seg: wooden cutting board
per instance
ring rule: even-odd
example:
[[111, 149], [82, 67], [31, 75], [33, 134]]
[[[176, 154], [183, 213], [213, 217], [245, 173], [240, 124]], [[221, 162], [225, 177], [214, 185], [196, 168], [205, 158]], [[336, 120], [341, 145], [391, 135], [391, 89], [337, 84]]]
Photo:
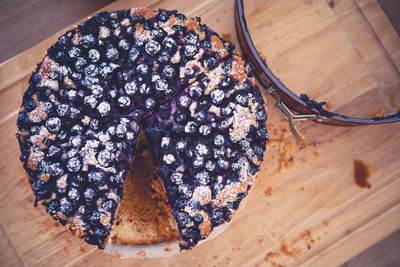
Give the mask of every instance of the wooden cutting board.
[[[305, 148], [298, 147], [285, 122], [274, 107], [274, 101], [267, 96], [271, 140], [257, 182], [244, 207], [226, 231], [217, 238], [195, 248], [172, 257], [160, 259], [123, 259], [105, 254], [72, 235], [52, 220], [43, 209], [33, 207], [34, 198], [19, 159], [19, 150], [16, 138], [16, 117], [29, 76], [47, 49], [69, 27], [0, 65], [0, 224], [0, 262], [5, 265], [53, 266], [57, 265], [78, 266], [85, 264], [93, 265], [186, 266], [266, 266], [276, 264], [313, 266], [338, 265], [400, 228], [400, 124], [362, 127], [337, 127], [321, 125], [310, 122], [299, 124], [302, 133], [306, 136], [309, 146]], [[351, 115], [368, 117], [371, 113], [380, 109], [387, 113], [396, 110], [395, 100], [400, 98], [400, 40], [375, 0], [300, 0], [296, 1], [276, 0], [245, 0], [249, 26], [258, 48], [265, 54], [269, 65], [287, 85], [298, 93], [304, 92], [318, 100], [329, 100], [331, 110]], [[138, 0], [134, 1], [117, 1], [104, 9], [111, 10], [140, 6], [154, 8], [178, 9], [189, 16], [200, 16], [202, 21], [237, 44], [233, 15], [233, 0], [213, 1]], [[357, 158], [371, 165], [370, 189], [357, 187], [354, 180], [354, 162]]]

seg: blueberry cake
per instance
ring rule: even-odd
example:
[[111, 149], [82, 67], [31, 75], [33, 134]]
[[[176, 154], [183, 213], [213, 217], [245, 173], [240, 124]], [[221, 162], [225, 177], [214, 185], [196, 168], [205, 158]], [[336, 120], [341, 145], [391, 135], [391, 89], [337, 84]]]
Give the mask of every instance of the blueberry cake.
[[154, 161], [166, 192], [170, 209], [179, 233], [180, 249], [189, 249], [208, 236], [218, 226], [230, 220], [253, 183], [260, 166], [268, 137], [265, 123], [267, 118], [262, 97], [253, 77], [251, 67], [233, 52], [233, 45], [201, 23], [199, 18], [188, 19], [176, 11], [159, 10], [154, 12], [146, 8], [133, 8], [114, 12], [101, 12], [62, 35], [54, 45], [49, 48], [46, 55], [30, 78], [17, 121], [22, 163], [27, 172], [36, 200], [45, 206], [50, 215], [89, 243], [103, 248], [115, 221], [115, 213], [122, 198], [125, 180], [131, 164], [140, 130], [144, 131], [151, 146]]

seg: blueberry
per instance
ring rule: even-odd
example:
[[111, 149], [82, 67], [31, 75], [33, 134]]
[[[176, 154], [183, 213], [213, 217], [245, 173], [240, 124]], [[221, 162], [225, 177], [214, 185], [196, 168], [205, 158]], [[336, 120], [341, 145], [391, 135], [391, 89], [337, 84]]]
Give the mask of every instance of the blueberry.
[[173, 53], [177, 47], [177, 44], [175, 40], [170, 37], [166, 37], [163, 41], [162, 43], [165, 48], [168, 52]]
[[69, 52], [68, 53], [70, 58], [75, 58], [79, 56], [81, 54], [81, 50], [78, 48], [74, 46], [69, 50]]
[[130, 48], [130, 43], [125, 39], [121, 39], [118, 44], [119, 48], [125, 51], [128, 51]]
[[118, 105], [123, 108], [125, 107], [129, 107], [131, 103], [130, 98], [126, 96], [120, 96], [118, 99]]
[[156, 100], [154, 98], [150, 97], [146, 99], [145, 102], [145, 108], [148, 110], [150, 110], [154, 108], [156, 104]]
[[208, 161], [207, 161], [205, 165], [205, 169], [210, 172], [214, 171], [216, 167], [214, 163], [210, 160]]
[[93, 185], [99, 186], [103, 185], [105, 181], [105, 174], [101, 172], [95, 171], [88, 173], [88, 178], [89, 182], [95, 184]]
[[188, 115], [186, 111], [184, 110], [177, 110], [174, 114], [174, 121], [178, 123], [182, 124], [186, 122], [188, 118]]
[[269, 134], [267, 130], [268, 129], [262, 128], [260, 129], [258, 129], [256, 133], [257, 133], [257, 136], [261, 138], [263, 140], [268, 140], [269, 138]]
[[207, 40], [203, 40], [200, 44], [201, 47], [207, 50], [211, 48], [212, 46], [210, 41], [206, 39]]
[[57, 113], [60, 117], [64, 117], [68, 115], [69, 113], [69, 105], [65, 104], [59, 104], [56, 109]]
[[158, 58], [159, 63], [165, 63], [169, 62], [170, 58], [170, 56], [168, 52], [166, 51], [162, 51]]
[[115, 201], [111, 199], [106, 199], [108, 200], [103, 201], [101, 206], [105, 211], [109, 211], [110, 212], [114, 210], [116, 206], [116, 205]]
[[81, 163], [78, 158], [71, 158], [73, 159], [69, 159], [66, 166], [69, 171], [72, 172], [77, 172], [79, 171], [81, 167]]
[[78, 201], [80, 199], [80, 195], [79, 191], [75, 188], [73, 186], [73, 189], [72, 187], [68, 193], [68, 199], [73, 202]]
[[[189, 96], [185, 95], [180, 95], [182, 96], [179, 96], [177, 103], [179, 107], [185, 108], [189, 107], [189, 106], [191, 103], [191, 98], [190, 100]], [[199, 88], [198, 86], [197, 88]], [[201, 88], [200, 89], [201, 91]]]
[[236, 102], [242, 106], [246, 106], [248, 103], [249, 99], [247, 95], [241, 94], [237, 94], [235, 98]]
[[71, 203], [72, 202], [66, 201], [65, 202], [61, 204], [59, 211], [64, 214], [64, 215], [68, 217], [72, 215], [73, 211], [73, 207]]
[[145, 40], [143, 38], [139, 37], [138, 37], [136, 38], [135, 39], [135, 46], [140, 47], [142, 47], [144, 44]]
[[60, 155], [61, 153], [61, 152], [60, 148], [57, 147], [53, 145], [51, 145], [48, 150], [47, 155], [50, 157], [52, 157], [56, 155]]
[[220, 147], [224, 145], [225, 143], [225, 139], [222, 135], [218, 134], [214, 137], [214, 145], [217, 145], [215, 146]]
[[117, 174], [116, 175], [112, 175], [109, 179], [109, 184], [113, 186], [116, 186], [120, 184], [121, 180], [121, 176]]
[[102, 117], [107, 116], [110, 112], [111, 108], [109, 103], [105, 101], [102, 102], [98, 105], [97, 110], [100, 114]]
[[199, 128], [199, 133], [204, 136], [206, 136], [210, 134], [211, 132], [211, 126], [207, 125], [201, 125]]
[[150, 40], [150, 41], [146, 43], [145, 48], [146, 53], [151, 56], [155, 56], [156, 54], [160, 52], [161, 46], [159, 43], [153, 40]]
[[60, 207], [59, 202], [56, 200], [52, 200], [48, 205], [46, 211], [47, 209], [47, 213], [54, 213], [58, 212], [58, 211]]
[[140, 53], [138, 49], [134, 47], [132, 47], [129, 52], [129, 60], [133, 62], [135, 62], [138, 57]]
[[91, 202], [93, 201], [96, 194], [94, 190], [91, 188], [87, 188], [84, 193], [84, 195], [86, 202]]
[[267, 120], [267, 115], [264, 109], [262, 109], [256, 112], [256, 120], [263, 121]]
[[204, 165], [204, 158], [202, 157], [197, 156], [192, 162], [193, 167], [196, 169], [202, 168]]
[[19, 126], [21, 127], [26, 125], [26, 124], [30, 122], [30, 120], [28, 114], [25, 110], [24, 110], [19, 113], [17, 121]]
[[212, 223], [216, 226], [221, 224], [224, 223], [224, 214], [222, 210], [218, 208], [214, 209], [213, 209], [211, 213], [211, 219]]
[[193, 192], [193, 191], [190, 185], [186, 184], [182, 184], [178, 186], [178, 191], [181, 197], [185, 199], [188, 199], [192, 196]]
[[192, 134], [196, 133], [198, 125], [194, 122], [193, 121], [189, 121], [185, 126], [184, 131], [186, 132], [184, 133]]
[[80, 43], [84, 48], [88, 48], [92, 47], [96, 44], [96, 40], [94, 36], [91, 34], [87, 34], [89, 35], [85, 35], [81, 38]]
[[195, 45], [198, 41], [198, 36], [195, 32], [191, 31], [190, 31], [185, 34], [184, 38], [187, 44], [191, 44]]
[[94, 224], [98, 224], [100, 222], [101, 214], [98, 210], [94, 210], [90, 216], [89, 218], [90, 222]]
[[177, 222], [179, 227], [185, 227], [189, 224], [191, 220], [189, 215], [185, 212], [179, 212], [176, 216], [176, 218], [175, 218]]
[[106, 49], [106, 57], [111, 61], [116, 61], [119, 57], [119, 53], [117, 49], [113, 47]]
[[31, 98], [27, 98], [26, 100], [25, 98], [23, 105], [26, 111], [29, 111], [27, 112], [34, 110], [36, 107], [37, 106], [35, 101]]
[[169, 65], [165, 65], [163, 69], [163, 73], [166, 78], [171, 80], [172, 79], [175, 77], [176, 72], [175, 70], [172, 66], [168, 64]]
[[184, 50], [183, 55], [187, 57], [193, 57], [198, 51], [196, 46], [191, 44], [184, 46]]
[[206, 59], [207, 68], [210, 70], [215, 68], [216, 67], [218, 63], [216, 59], [214, 57], [210, 57]]
[[151, 30], [151, 36], [155, 39], [159, 41], [160, 41], [166, 36], [166, 32], [163, 29], [159, 28], [157, 29], [155, 29]]
[[136, 71], [140, 74], [144, 75], [148, 74], [149, 70], [149, 68], [147, 64], [145, 63], [141, 63], [143, 64], [139, 64], [136, 68]]
[[200, 214], [196, 214], [193, 216], [193, 220], [197, 225], [202, 223], [203, 221], [203, 216]]
[[98, 50], [94, 49], [90, 49], [88, 53], [88, 57], [90, 61], [94, 63], [98, 61], [100, 58], [100, 54]]
[[171, 182], [177, 185], [181, 185], [183, 182], [183, 174], [178, 172], [174, 172], [176, 173], [173, 173], [170, 177]]
[[78, 188], [82, 186], [84, 181], [83, 177], [80, 175], [78, 174], [76, 174], [72, 176], [68, 176], [71, 177], [70, 180], [70, 184], [75, 187], [79, 187]]
[[195, 70], [193, 68], [189, 67], [185, 69], [185, 77], [189, 79], [194, 78], [195, 76]]
[[60, 163], [54, 163], [50, 165], [49, 166], [49, 170], [51, 175], [57, 177], [63, 174], [64, 171], [63, 170], [60, 165]]
[[93, 85], [91, 88], [91, 92], [94, 97], [97, 98], [97, 99], [102, 97], [103, 95], [103, 91], [104, 91], [102, 87], [99, 85]]
[[221, 103], [224, 100], [225, 96], [225, 92], [220, 89], [216, 89], [211, 92], [211, 99], [213, 103], [213, 104], [217, 105]]
[[176, 159], [174, 155], [172, 154], [167, 154], [163, 156], [163, 162], [169, 165], [174, 164], [176, 161]]
[[[89, 77], [96, 77], [94, 76], [98, 75], [98, 67], [92, 64], [88, 65], [84, 70], [85, 75], [87, 75]], [[78, 80], [81, 80], [79, 79], [81, 78], [77, 77]]]
[[97, 160], [100, 165], [106, 167], [110, 166], [114, 159], [115, 155], [107, 150], [103, 150], [99, 152], [97, 156]]
[[189, 87], [189, 95], [193, 98], [198, 97], [202, 95], [202, 90], [199, 86], [195, 85], [193, 85]]
[[127, 95], [134, 95], [137, 91], [138, 90], [137, 85], [135, 81], [131, 81], [131, 82], [126, 83], [124, 86], [125, 91]]
[[162, 12], [159, 12], [157, 16], [157, 17], [161, 22], [165, 22], [167, 21], [169, 17], [166, 13]]
[[195, 180], [198, 184], [202, 185], [206, 185], [208, 184], [210, 180], [209, 173], [206, 171], [202, 171], [198, 173], [195, 176]]

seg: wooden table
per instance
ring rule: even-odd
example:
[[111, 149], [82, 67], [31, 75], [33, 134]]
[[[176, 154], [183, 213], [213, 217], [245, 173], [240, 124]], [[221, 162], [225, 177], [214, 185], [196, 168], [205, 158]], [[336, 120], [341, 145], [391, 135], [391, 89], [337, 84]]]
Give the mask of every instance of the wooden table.
[[[18, 159], [19, 151], [16, 137], [16, 118], [22, 95], [27, 86], [27, 81], [36, 63], [40, 61], [46, 50], [67, 28], [0, 65], [0, 187], [0, 242], [2, 265], [66, 265], [70, 266], [93, 265], [186, 266], [247, 266], [280, 264], [312, 266], [339, 265], [400, 228], [400, 151], [400, 124], [351, 128], [326, 126], [308, 122], [298, 125], [310, 145], [305, 148], [298, 147], [294, 138], [290, 135], [287, 124], [273, 106], [273, 100], [267, 96], [271, 141], [257, 182], [245, 206], [225, 232], [217, 238], [179, 255], [161, 259], [135, 259], [125, 260], [107, 255], [71, 235], [68, 231], [59, 226], [40, 208], [33, 208], [33, 196], [24, 171]], [[258, 47], [266, 56], [268, 63], [286, 85], [298, 93], [305, 92], [317, 100], [328, 100], [331, 110], [355, 116], [368, 116], [380, 109], [387, 113], [397, 110], [395, 100], [400, 98], [400, 40], [375, 0], [346, 0], [340, 1], [308, 0], [288, 1], [251, 0], [245, 1], [250, 29]], [[178, 9], [189, 16], [200, 16], [202, 21], [237, 44], [233, 18], [233, 1], [176, 1], [168, 0], [138, 1], [118, 1], [106, 7], [105, 11], [138, 6], [157, 8]], [[353, 163], [355, 159], [364, 161], [372, 166], [370, 189], [358, 187], [354, 182]]]

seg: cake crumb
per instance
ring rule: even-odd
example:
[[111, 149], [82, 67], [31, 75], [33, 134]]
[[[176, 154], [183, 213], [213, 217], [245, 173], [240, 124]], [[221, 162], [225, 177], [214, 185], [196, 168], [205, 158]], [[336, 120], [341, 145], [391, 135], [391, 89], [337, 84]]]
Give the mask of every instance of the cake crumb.
[[272, 236], [273, 238], [277, 238], [277, 234], [274, 232], [273, 231]]
[[296, 249], [292, 247], [292, 243], [287, 239], [283, 239], [281, 245], [281, 250], [284, 255], [297, 259], [298, 259], [302, 256], [303, 250], [299, 249]]
[[303, 187], [301, 187], [300, 190], [303, 191], [306, 189]]
[[72, 241], [68, 238], [63, 239], [68, 243], [70, 243]]
[[89, 260], [85, 259], [83, 261], [85, 264], [89, 262], [87, 261]]
[[393, 93], [390, 93], [390, 102], [392, 107], [394, 108], [398, 107], [398, 101]]
[[136, 255], [144, 257], [146, 257], [146, 253], [143, 249], [141, 252], [140, 250], [137, 254], [136, 252]]
[[231, 34], [227, 33], [229, 34], [222, 34], [222, 38], [227, 40], [231, 40]]
[[260, 246], [263, 246], [263, 241], [265, 240], [261, 237], [258, 237], [258, 241]]
[[121, 254], [118, 253], [116, 254], [115, 255], [116, 258], [121, 258]]
[[330, 223], [329, 221], [325, 221], [324, 224], [327, 228], [328, 227]]
[[371, 184], [368, 181], [369, 177], [370, 179], [371, 170], [371, 166], [368, 164], [367, 164], [360, 160], [354, 160], [354, 175], [355, 181], [357, 185], [363, 188], [371, 188]]
[[314, 156], [318, 158], [320, 155], [318, 152], [314, 152]]
[[65, 252], [68, 250], [68, 247], [65, 245], [64, 244], [63, 249]]
[[327, 101], [325, 104], [325, 106], [328, 110], [329, 109], [332, 107], [331, 103]]
[[381, 109], [376, 110], [378, 111], [373, 112], [370, 116], [371, 118], [375, 118], [384, 116], [384, 111]]
[[85, 249], [83, 247], [79, 247], [79, 252], [80, 250], [83, 254], [85, 251]]
[[270, 186], [268, 186], [265, 192], [266, 197], [267, 196], [270, 196], [272, 192], [272, 187]]
[[218, 259], [218, 256], [213, 256], [214, 259]]
[[163, 249], [167, 252], [171, 252], [172, 250], [172, 249], [168, 247], [168, 248]]

